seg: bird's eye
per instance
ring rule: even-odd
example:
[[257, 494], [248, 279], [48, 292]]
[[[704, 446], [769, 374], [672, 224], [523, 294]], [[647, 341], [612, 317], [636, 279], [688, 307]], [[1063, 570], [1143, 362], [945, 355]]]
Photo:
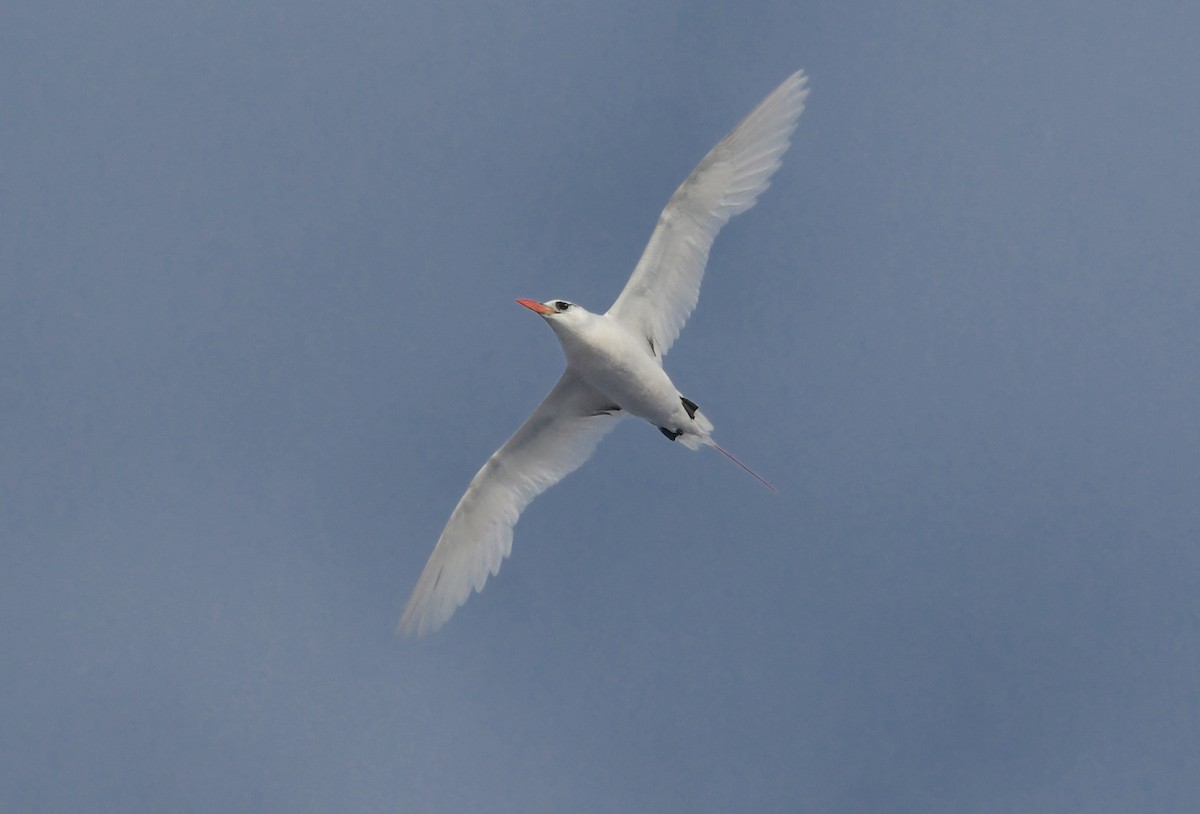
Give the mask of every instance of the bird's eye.
[[570, 307], [570, 303], [562, 301], [556, 301], [555, 304], [556, 309], [561, 312], [566, 310]]

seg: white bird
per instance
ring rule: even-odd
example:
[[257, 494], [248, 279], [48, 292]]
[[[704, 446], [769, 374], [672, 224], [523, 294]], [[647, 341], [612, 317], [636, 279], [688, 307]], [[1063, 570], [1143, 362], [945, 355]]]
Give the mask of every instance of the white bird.
[[549, 394], [511, 438], [492, 455], [475, 476], [448, 521], [402, 615], [398, 631], [422, 635], [441, 627], [474, 590], [480, 592], [489, 574], [497, 574], [503, 559], [510, 554], [514, 526], [528, 502], [586, 462], [600, 438], [626, 414], [642, 418], [694, 451], [702, 445], [713, 447], [770, 487], [765, 481], [718, 446], [711, 436], [713, 425], [693, 402], [680, 394], [662, 367], [662, 361], [696, 304], [709, 250], [718, 231], [733, 216], [751, 208], [780, 164], [808, 93], [803, 71], [791, 75], [710, 151], [668, 201], [643, 254], [623, 291], [605, 314], [594, 314], [567, 300], [516, 300], [542, 316], [554, 331], [566, 355], [566, 370]]

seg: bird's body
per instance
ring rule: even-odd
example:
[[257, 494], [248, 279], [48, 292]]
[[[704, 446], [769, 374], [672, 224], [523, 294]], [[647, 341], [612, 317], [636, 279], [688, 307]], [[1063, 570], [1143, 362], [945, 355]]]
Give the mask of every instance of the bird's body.
[[619, 320], [607, 314], [597, 316], [572, 303], [566, 313], [549, 321], [563, 348], [568, 368], [577, 372], [584, 381], [601, 393], [625, 414], [643, 419], [658, 427], [680, 433], [679, 440], [694, 449], [712, 428], [700, 414], [690, 416], [681, 395], [662, 366], [661, 359], [654, 355], [648, 342]]
[[671, 197], [625, 289], [605, 314], [596, 314], [565, 300], [516, 301], [542, 316], [554, 330], [566, 356], [566, 369], [556, 385], [517, 432], [484, 464], [453, 511], [404, 611], [400, 630], [422, 634], [442, 626], [473, 590], [480, 590], [511, 550], [512, 530], [526, 504], [581, 465], [589, 457], [597, 442], [624, 415], [649, 421], [668, 438], [690, 448], [713, 447], [771, 488], [763, 479], [719, 446], [712, 438], [713, 425], [691, 400], [680, 394], [661, 363], [696, 304], [711, 242], [729, 218], [752, 207], [779, 164], [807, 96], [805, 75], [799, 71], [783, 82], [706, 156]]

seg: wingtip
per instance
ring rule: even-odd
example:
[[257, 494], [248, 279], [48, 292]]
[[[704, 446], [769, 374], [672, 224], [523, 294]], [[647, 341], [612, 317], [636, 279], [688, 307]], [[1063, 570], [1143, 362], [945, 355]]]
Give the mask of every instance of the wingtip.
[[448, 610], [437, 605], [431, 595], [420, 589], [423, 587], [419, 584], [396, 626], [395, 635], [405, 638], [421, 638], [436, 631], [446, 623], [454, 612], [462, 603], [453, 604]]
[[394, 636], [402, 638], [418, 638], [422, 635], [418, 627], [409, 617], [406, 612], [398, 621], [393, 631]]
[[763, 103], [764, 107], [772, 101], [785, 103], [789, 108], [793, 108], [792, 117], [797, 119], [803, 111], [805, 103], [810, 92], [809, 77], [802, 68], [785, 79], [768, 97]]
[[791, 75], [783, 84], [789, 95], [793, 97], [793, 102], [798, 108], [796, 113], [797, 118], [802, 111], [807, 98], [811, 90], [808, 84], [809, 78], [802, 68]]
[[407, 608], [398, 621], [392, 634], [401, 638], [420, 638], [424, 632], [420, 630], [420, 626]]
[[438, 630], [447, 622], [449, 617], [439, 618], [430, 613], [427, 609], [415, 610], [406, 609], [393, 631], [395, 636], [408, 639], [419, 639]]

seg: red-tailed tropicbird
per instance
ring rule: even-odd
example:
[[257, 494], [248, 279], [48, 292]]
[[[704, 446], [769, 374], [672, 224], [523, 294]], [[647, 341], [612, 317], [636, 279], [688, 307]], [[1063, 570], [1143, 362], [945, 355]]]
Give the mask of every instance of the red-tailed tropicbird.
[[713, 425], [691, 400], [681, 395], [663, 369], [662, 360], [695, 307], [710, 247], [719, 230], [731, 217], [751, 208], [780, 164], [808, 93], [803, 71], [791, 75], [710, 151], [668, 201], [642, 256], [623, 291], [605, 314], [595, 314], [567, 300], [516, 300], [545, 319], [562, 345], [568, 366], [556, 385], [520, 428], [481, 468], [454, 510], [421, 575], [399, 623], [400, 632], [422, 635], [441, 627], [474, 590], [479, 591], [511, 551], [513, 528], [527, 503], [587, 461], [600, 438], [627, 414], [647, 420], [668, 437], [694, 450], [704, 445], [713, 447], [770, 487], [765, 481], [726, 452], [711, 437]]

